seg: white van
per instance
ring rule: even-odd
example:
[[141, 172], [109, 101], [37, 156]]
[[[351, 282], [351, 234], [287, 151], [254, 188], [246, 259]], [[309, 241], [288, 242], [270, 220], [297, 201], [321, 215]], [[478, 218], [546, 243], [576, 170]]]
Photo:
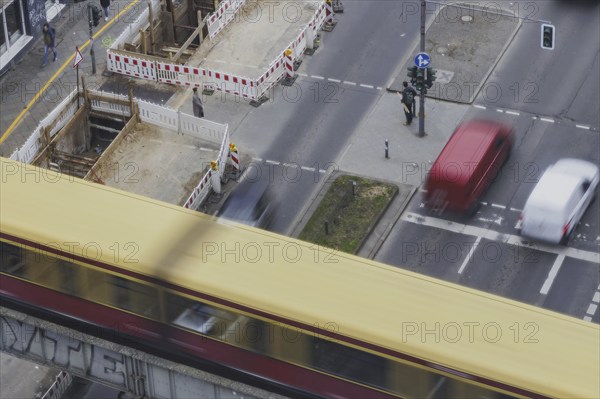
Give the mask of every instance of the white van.
[[546, 242], [566, 244], [585, 211], [594, 198], [596, 188], [600, 179], [599, 168], [590, 162], [568, 158], [560, 160], [546, 170], [530, 195], [521, 214], [522, 228], [521, 232], [522, 236]]

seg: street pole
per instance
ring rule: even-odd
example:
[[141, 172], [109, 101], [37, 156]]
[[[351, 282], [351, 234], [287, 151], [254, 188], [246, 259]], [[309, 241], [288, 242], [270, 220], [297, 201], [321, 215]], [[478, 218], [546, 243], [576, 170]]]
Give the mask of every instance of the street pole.
[[[421, 53], [425, 52], [425, 32], [426, 10], [426, 0], [421, 0], [421, 10], [420, 45], [420, 51]], [[425, 137], [424, 116], [424, 111], [425, 99], [424, 90], [422, 89], [419, 94], [420, 94], [419, 103], [419, 126], [418, 137]]]
[[92, 5], [88, 3], [88, 10], [89, 30], [90, 48], [90, 52], [92, 67], [92, 74], [96, 74], [95, 54], [94, 49], [93, 32], [92, 30], [93, 26]]

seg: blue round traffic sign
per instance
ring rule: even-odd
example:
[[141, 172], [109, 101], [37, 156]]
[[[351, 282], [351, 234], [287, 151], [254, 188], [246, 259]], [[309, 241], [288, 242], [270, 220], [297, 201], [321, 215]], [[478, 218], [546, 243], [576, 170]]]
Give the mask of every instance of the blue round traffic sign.
[[416, 55], [414, 59], [414, 64], [419, 68], [425, 68], [429, 66], [430, 62], [430, 55], [424, 52], [421, 52]]

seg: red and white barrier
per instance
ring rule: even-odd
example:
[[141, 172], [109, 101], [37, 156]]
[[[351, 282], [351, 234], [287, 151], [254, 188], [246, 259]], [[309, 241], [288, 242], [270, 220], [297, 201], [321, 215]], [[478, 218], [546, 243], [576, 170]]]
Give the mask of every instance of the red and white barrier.
[[157, 80], [155, 61], [132, 55], [125, 55], [109, 50], [107, 53], [107, 66], [109, 71], [135, 77], [150, 80]]
[[210, 16], [207, 22], [207, 26], [209, 34], [209, 38], [212, 39], [230, 22], [233, 20], [236, 14], [244, 3], [247, 1], [245, 0], [223, 0], [220, 4], [216, 11]]
[[[172, 64], [167, 61], [161, 61], [148, 59], [133, 53], [126, 55], [121, 50], [109, 49], [107, 63], [110, 71], [130, 76], [176, 85], [209, 88], [242, 97], [251, 100], [258, 100], [284, 76], [294, 76], [293, 66], [295, 62], [301, 60], [307, 47], [312, 48], [312, 42], [325, 22], [332, 22], [334, 14], [331, 1], [321, 0], [310, 22], [286, 48], [291, 50], [291, 55], [286, 56], [283, 51], [269, 66], [265, 72], [257, 79], [251, 79], [221, 72], [195, 67]], [[247, 0], [225, 0], [214, 14], [208, 19], [209, 31], [215, 35], [229, 22], [234, 19], [235, 14]]]

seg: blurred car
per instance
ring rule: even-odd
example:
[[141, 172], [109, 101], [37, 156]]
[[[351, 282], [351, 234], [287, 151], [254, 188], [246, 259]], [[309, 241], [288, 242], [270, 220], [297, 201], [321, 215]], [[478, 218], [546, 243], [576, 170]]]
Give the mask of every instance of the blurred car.
[[267, 182], [259, 181], [252, 182], [246, 181], [241, 183], [234, 191], [230, 193], [223, 205], [217, 213], [217, 217], [222, 217], [227, 219], [240, 222], [250, 226], [261, 228], [267, 228], [272, 220], [274, 215], [275, 208], [270, 188]]
[[440, 213], [446, 210], [450, 210], [470, 214], [474, 213], [479, 203], [479, 199], [497, 176], [510, 153], [514, 140], [513, 128], [498, 122], [487, 120], [473, 120], [461, 124], [455, 131], [443, 148], [428, 174], [425, 186], [424, 202], [429, 209]]
[[534, 188], [527, 201], [521, 214], [521, 236], [548, 242], [566, 244], [578, 223], [595, 196], [595, 192], [600, 180], [599, 168], [593, 163], [577, 159], [566, 158], [560, 160], [546, 169], [541, 178]]

